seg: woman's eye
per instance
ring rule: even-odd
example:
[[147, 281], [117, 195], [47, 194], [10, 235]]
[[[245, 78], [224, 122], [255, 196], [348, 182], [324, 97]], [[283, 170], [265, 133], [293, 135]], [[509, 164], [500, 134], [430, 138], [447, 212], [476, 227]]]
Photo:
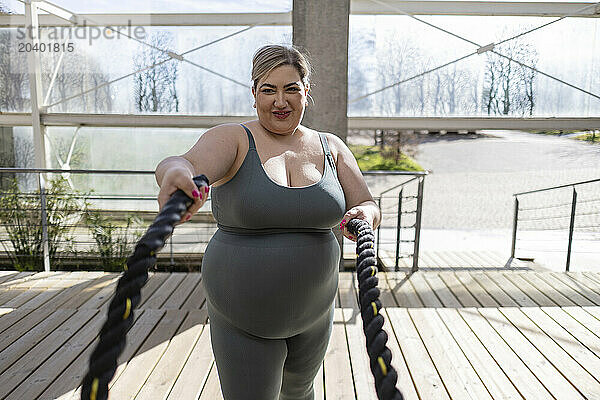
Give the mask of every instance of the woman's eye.
[[300, 89], [296, 87], [294, 88], [288, 88], [289, 91], [299, 91]]
[[263, 89], [262, 92], [265, 93], [270, 93], [275, 92], [271, 89]]

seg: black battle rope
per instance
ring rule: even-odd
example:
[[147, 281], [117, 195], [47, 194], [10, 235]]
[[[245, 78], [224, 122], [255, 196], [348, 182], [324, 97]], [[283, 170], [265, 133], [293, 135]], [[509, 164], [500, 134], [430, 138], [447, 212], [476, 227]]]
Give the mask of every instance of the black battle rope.
[[368, 222], [358, 219], [351, 219], [346, 226], [348, 231], [357, 237], [356, 252], [357, 256], [356, 269], [359, 286], [359, 301], [367, 350], [370, 360], [370, 367], [375, 380], [376, 391], [379, 400], [404, 400], [402, 394], [396, 387], [398, 376], [396, 371], [391, 365], [392, 353], [386, 345], [388, 338], [387, 333], [383, 330], [384, 318], [380, 312], [382, 305], [379, 299], [378, 279], [376, 275], [378, 271], [376, 255], [374, 248], [374, 236], [372, 228]]
[[[133, 254], [128, 258], [123, 275], [119, 278], [115, 294], [110, 304], [107, 314], [107, 318], [100, 332], [100, 338], [98, 343], [90, 357], [88, 371], [82, 382], [81, 400], [106, 400], [108, 396], [108, 386], [116, 371], [118, 358], [126, 346], [126, 335], [133, 322], [133, 315], [132, 310], [140, 303], [140, 291], [147, 281], [149, 268], [153, 267], [156, 262], [156, 253], [164, 247], [166, 241], [171, 235], [175, 225], [194, 201], [181, 190], [177, 190], [166, 203], [144, 235], [137, 243]], [[193, 178], [197, 187], [203, 192], [203, 186], [208, 186], [208, 179], [203, 174]]]

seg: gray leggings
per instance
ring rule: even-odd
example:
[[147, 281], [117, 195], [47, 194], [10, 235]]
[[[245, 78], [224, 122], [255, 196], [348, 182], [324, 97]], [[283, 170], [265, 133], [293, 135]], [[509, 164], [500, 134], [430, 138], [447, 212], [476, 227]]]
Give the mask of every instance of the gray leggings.
[[334, 302], [328, 312], [324, 313], [312, 326], [303, 332], [290, 337], [279, 339], [268, 339], [255, 336], [232, 325], [208, 301], [208, 309], [212, 347], [215, 358], [223, 396], [225, 400], [314, 400], [313, 381], [324, 359], [332, 329], [334, 310]]

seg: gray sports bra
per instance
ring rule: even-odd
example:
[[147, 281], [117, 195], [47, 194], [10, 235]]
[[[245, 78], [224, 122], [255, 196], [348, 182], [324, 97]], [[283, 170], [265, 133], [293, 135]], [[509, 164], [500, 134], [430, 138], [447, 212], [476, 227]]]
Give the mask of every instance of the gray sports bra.
[[340, 222], [346, 210], [345, 196], [338, 178], [334, 160], [329, 150], [326, 139], [320, 132], [319, 135], [325, 156], [325, 164], [321, 180], [311, 185], [302, 187], [287, 187], [274, 182], [265, 172], [257, 152], [253, 136], [248, 128], [242, 124], [248, 136], [249, 148], [242, 164], [232, 179], [222, 185], [212, 189], [212, 211], [220, 229], [231, 232], [244, 234], [282, 232], [311, 231], [328, 231]]

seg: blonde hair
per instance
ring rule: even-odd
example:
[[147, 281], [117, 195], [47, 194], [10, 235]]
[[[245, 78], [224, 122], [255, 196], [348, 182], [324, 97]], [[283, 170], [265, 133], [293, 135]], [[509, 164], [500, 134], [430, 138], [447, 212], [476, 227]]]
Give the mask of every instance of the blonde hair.
[[257, 50], [253, 56], [252, 69], [253, 88], [256, 89], [258, 82], [276, 68], [283, 65], [291, 65], [295, 67], [299, 74], [304, 85], [308, 85], [311, 71], [311, 66], [307, 55], [294, 46], [276, 45], [265, 45]]

